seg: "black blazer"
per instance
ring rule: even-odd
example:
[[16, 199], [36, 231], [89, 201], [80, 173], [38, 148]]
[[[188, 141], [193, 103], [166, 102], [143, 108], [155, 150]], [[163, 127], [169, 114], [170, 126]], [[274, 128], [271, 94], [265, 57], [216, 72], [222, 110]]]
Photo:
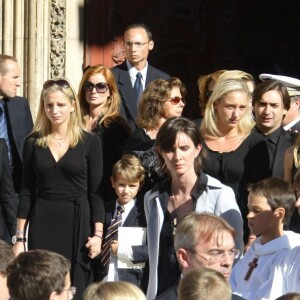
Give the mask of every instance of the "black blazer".
[[25, 139], [30, 133], [33, 127], [33, 123], [31, 114], [28, 102], [25, 98], [16, 96], [12, 98], [4, 98], [6, 103], [7, 115], [7, 123], [9, 136], [12, 148], [12, 153], [13, 167], [12, 174], [14, 183], [15, 191], [19, 193], [21, 185], [22, 174], [22, 170], [23, 150]]
[[[146, 244], [142, 246], [132, 246], [134, 262], [146, 262], [146, 267], [143, 269], [118, 269], [119, 281], [125, 281], [130, 282], [138, 286], [145, 292], [147, 291], [148, 279], [148, 248]], [[138, 204], [137, 200], [135, 205], [130, 212], [122, 226], [123, 227], [146, 227], [146, 221], [144, 212], [142, 206]], [[106, 209], [106, 214], [104, 230], [104, 236], [112, 218], [114, 214], [115, 208], [115, 202], [110, 206]], [[106, 272], [108, 270], [101, 270], [101, 275], [102, 279], [107, 275]]]
[[290, 133], [281, 128], [281, 130], [277, 145], [272, 167], [271, 170], [271, 176], [283, 179], [284, 175], [284, 156], [285, 152], [289, 147], [293, 145], [293, 138]]
[[[127, 121], [133, 132], [138, 127], [135, 120], [137, 116], [138, 111], [137, 106], [135, 100], [135, 96], [127, 66], [126, 61], [121, 64], [114, 67], [111, 70], [114, 75], [115, 80], [117, 84], [119, 92], [121, 96], [121, 114]], [[170, 75], [148, 64], [148, 66], [146, 78], [145, 87], [152, 81], [158, 79], [169, 79]]]
[[0, 238], [11, 244], [11, 237], [15, 234], [18, 202], [18, 198], [16, 193], [15, 193], [11, 174], [11, 170], [8, 157], [8, 150], [7, 145], [5, 140], [1, 138], [0, 141]]

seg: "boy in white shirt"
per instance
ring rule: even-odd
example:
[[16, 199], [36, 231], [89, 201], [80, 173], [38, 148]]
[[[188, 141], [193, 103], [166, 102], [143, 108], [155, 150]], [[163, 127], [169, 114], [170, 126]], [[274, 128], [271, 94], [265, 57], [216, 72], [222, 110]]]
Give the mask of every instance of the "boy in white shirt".
[[[126, 243], [122, 243], [118, 242], [118, 227], [141, 227], [146, 228], [146, 221], [143, 206], [143, 202], [139, 203], [136, 197], [144, 181], [144, 169], [139, 160], [135, 156], [126, 154], [113, 166], [111, 182], [118, 198], [113, 206], [106, 208], [106, 217], [104, 229], [104, 234], [105, 238], [102, 244], [102, 251], [100, 255], [101, 266], [100, 279], [107, 281], [128, 281], [138, 286], [146, 292], [148, 280], [148, 269], [147, 265], [148, 257], [148, 252], [146, 244], [139, 246], [132, 246]], [[134, 268], [118, 268], [118, 258], [126, 259], [134, 263]]]
[[[287, 293], [291, 293], [295, 292], [300, 293], [300, 268], [299, 264], [300, 260], [300, 247], [298, 246], [291, 251], [287, 254], [285, 258], [281, 264], [277, 266], [274, 274], [272, 287], [271, 291], [271, 295], [275, 297], [283, 295]], [[294, 178], [294, 187], [296, 191], [297, 199], [295, 203], [296, 208], [300, 216], [300, 171], [299, 168]]]
[[[248, 300], [254, 299], [258, 300], [265, 299], [271, 299], [271, 293], [272, 281], [275, 267], [281, 263], [286, 255], [288, 254], [293, 246], [300, 244], [300, 240], [299, 235], [292, 232], [284, 232], [283, 229], [284, 224], [288, 223], [294, 208], [295, 194], [291, 186], [283, 180], [276, 178], [268, 178], [249, 186], [248, 206], [249, 212], [247, 216], [248, 221], [248, 225], [252, 234], [259, 236], [254, 242], [243, 258], [234, 266], [231, 274], [230, 283], [234, 294], [239, 295]], [[293, 239], [294, 245], [290, 244]]]

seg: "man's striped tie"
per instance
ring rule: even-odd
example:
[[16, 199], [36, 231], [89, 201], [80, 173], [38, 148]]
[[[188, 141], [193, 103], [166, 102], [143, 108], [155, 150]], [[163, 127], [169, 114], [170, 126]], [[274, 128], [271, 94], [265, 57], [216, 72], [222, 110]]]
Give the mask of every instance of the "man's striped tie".
[[116, 239], [118, 231], [118, 227], [121, 225], [122, 221], [122, 215], [124, 212], [124, 207], [122, 206], [118, 206], [117, 209], [117, 214], [115, 218], [111, 220], [110, 224], [107, 230], [106, 234], [102, 248], [100, 261], [101, 261], [103, 267], [106, 268], [110, 260], [111, 241]]

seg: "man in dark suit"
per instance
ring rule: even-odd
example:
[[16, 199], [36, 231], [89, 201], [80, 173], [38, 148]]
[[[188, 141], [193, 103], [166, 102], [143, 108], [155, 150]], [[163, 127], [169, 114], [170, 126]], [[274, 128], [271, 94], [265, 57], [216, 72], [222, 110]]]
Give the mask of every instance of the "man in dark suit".
[[[234, 259], [239, 256], [239, 251], [235, 247], [234, 239], [235, 233], [234, 229], [223, 219], [212, 214], [202, 213], [196, 213], [194, 212], [187, 215], [179, 224], [176, 229], [174, 240], [174, 244], [178, 262], [182, 270], [181, 277], [184, 277], [189, 271], [200, 268], [209, 268], [219, 272], [228, 280], [230, 275]], [[178, 286], [180, 278], [178, 280], [178, 284], [170, 288], [156, 298], [156, 300], [174, 300], [178, 299]], [[237, 300], [242, 298], [236, 295], [232, 295], [232, 299]]]
[[293, 139], [289, 132], [285, 131], [281, 126], [284, 116], [290, 107], [290, 98], [287, 89], [282, 83], [275, 80], [267, 80], [257, 85], [254, 90], [252, 100], [256, 122], [255, 130], [260, 133], [265, 137], [269, 151], [270, 167], [271, 176], [281, 178], [283, 179], [284, 173], [284, 155], [286, 150], [293, 145]]
[[[7, 144], [9, 160], [11, 168], [12, 176], [14, 187], [14, 192], [18, 195], [21, 187], [22, 173], [22, 155], [25, 137], [31, 132], [33, 125], [31, 113], [29, 107], [28, 102], [25, 98], [16, 96], [16, 92], [20, 85], [20, 69], [17, 61], [14, 57], [0, 53], [0, 90], [1, 118], [4, 118], [4, 123], [0, 132], [0, 138], [4, 138]], [[5, 218], [0, 211], [0, 219]], [[9, 237], [12, 233], [6, 233]], [[17, 209], [18, 202], [16, 205], [15, 209]]]
[[286, 86], [289, 96], [291, 101], [289, 110], [286, 113], [282, 122], [283, 129], [291, 133], [295, 138], [300, 132], [300, 80], [292, 77], [278, 75], [268, 74], [260, 74], [259, 77], [262, 80], [268, 80], [272, 79], [282, 83]]
[[140, 97], [141, 93], [150, 82], [157, 79], [168, 79], [171, 77], [166, 73], [161, 71], [148, 64], [147, 60], [149, 53], [154, 47], [154, 42], [150, 30], [143, 24], [134, 24], [127, 27], [124, 34], [124, 46], [127, 60], [121, 64], [114, 67], [112, 69], [122, 100], [121, 105], [121, 114], [128, 122], [132, 130], [137, 129], [136, 119]]
[[14, 188], [11, 174], [11, 170], [9, 162], [8, 151], [7, 145], [5, 139], [0, 138], [0, 239], [4, 240], [9, 243], [11, 243], [11, 238], [15, 233], [17, 212], [18, 198], [15, 192]]

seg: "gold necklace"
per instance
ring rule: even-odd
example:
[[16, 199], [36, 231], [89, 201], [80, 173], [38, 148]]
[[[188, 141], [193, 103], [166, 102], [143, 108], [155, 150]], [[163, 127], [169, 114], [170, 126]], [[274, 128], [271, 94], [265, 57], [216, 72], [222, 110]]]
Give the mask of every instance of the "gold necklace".
[[61, 148], [62, 148], [62, 142], [66, 137], [66, 136], [62, 138], [56, 138], [51, 135], [50, 138], [55, 141], [56, 141], [57, 145]]

